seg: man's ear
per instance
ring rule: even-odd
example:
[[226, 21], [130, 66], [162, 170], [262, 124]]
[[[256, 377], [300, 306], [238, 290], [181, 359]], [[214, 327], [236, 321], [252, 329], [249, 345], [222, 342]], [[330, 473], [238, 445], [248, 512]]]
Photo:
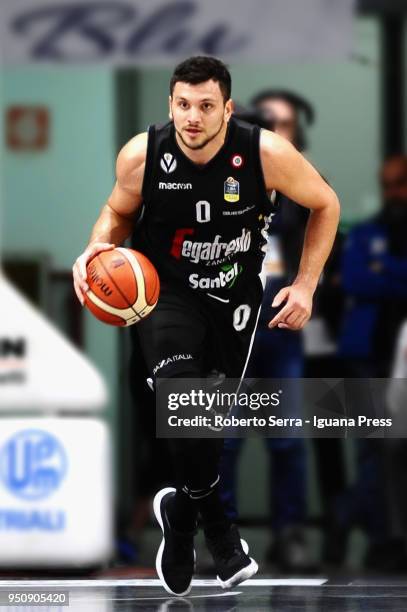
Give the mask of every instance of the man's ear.
[[172, 121], [173, 118], [171, 106], [172, 101], [172, 97], [170, 95], [169, 97], [169, 117]]
[[229, 121], [234, 110], [234, 103], [232, 99], [231, 98], [226, 102], [224, 112], [225, 121], [227, 122]]

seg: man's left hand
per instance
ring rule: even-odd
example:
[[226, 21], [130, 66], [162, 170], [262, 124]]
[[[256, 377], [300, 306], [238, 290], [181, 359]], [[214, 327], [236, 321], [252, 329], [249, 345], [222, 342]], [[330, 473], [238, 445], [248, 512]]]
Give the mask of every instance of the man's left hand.
[[277, 294], [273, 300], [272, 307], [279, 307], [285, 301], [285, 305], [272, 320], [268, 324], [269, 328], [277, 327], [286, 329], [297, 330], [302, 329], [311, 316], [313, 291], [308, 287], [299, 284], [282, 288]]

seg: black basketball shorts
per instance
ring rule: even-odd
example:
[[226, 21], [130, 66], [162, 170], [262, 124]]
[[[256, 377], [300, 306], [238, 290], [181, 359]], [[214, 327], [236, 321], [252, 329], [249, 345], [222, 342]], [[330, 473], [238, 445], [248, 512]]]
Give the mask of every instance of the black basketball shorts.
[[163, 283], [158, 304], [149, 317], [139, 322], [136, 326], [147, 367], [152, 379], [177, 377], [194, 378], [205, 378], [215, 373], [222, 374], [229, 378], [241, 378], [246, 367], [257, 323], [263, 292], [260, 279], [249, 286], [245, 287], [244, 295], [231, 294], [222, 298], [205, 294], [196, 294], [191, 290], [181, 290], [177, 287]]

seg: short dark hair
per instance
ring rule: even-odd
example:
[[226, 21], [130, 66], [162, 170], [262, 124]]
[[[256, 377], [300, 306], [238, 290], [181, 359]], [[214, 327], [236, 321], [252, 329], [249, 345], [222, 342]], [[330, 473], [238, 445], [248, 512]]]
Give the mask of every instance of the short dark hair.
[[195, 56], [187, 59], [176, 66], [170, 81], [170, 93], [172, 97], [175, 84], [178, 82], [185, 82], [193, 85], [205, 82], [211, 79], [218, 83], [225, 102], [231, 97], [231, 76], [229, 71], [225, 64], [218, 59], [213, 57], [203, 56]]

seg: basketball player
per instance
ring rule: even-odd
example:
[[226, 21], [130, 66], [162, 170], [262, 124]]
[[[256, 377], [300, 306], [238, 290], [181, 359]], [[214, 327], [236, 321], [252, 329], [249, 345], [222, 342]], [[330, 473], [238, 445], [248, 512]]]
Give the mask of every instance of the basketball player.
[[[280, 290], [272, 305], [281, 309], [270, 322], [270, 327], [300, 330], [310, 317], [314, 291], [333, 242], [339, 218], [339, 204], [336, 195], [310, 164], [281, 136], [232, 119], [231, 78], [225, 65], [216, 58], [193, 57], [176, 66], [170, 84], [169, 113], [171, 121], [163, 127], [152, 126], [147, 133], [137, 135], [124, 146], [117, 159], [117, 182], [93, 229], [88, 246], [73, 266], [75, 291], [81, 303], [87, 290], [86, 265], [96, 254], [120, 244], [133, 233], [136, 216], [142, 211], [143, 216], [135, 231], [136, 245], [156, 265], [161, 281], [160, 299], [152, 314], [137, 325], [144, 356], [155, 385], [167, 377], [202, 378], [215, 372], [239, 379], [244, 370], [262, 299], [262, 287], [258, 276], [262, 261], [263, 230], [271, 210], [270, 193], [275, 189], [311, 210], [298, 274], [293, 284]], [[166, 590], [171, 594], [184, 595], [190, 590], [195, 558], [193, 539], [200, 514], [207, 544], [214, 559], [218, 579], [223, 588], [230, 588], [257, 572], [257, 564], [243, 548], [237, 527], [227, 521], [219, 495], [218, 465], [222, 447], [221, 439], [178, 439], [171, 441], [176, 475], [176, 488], [166, 488], [156, 494], [153, 508], [164, 535], [156, 559], [157, 571]]]

